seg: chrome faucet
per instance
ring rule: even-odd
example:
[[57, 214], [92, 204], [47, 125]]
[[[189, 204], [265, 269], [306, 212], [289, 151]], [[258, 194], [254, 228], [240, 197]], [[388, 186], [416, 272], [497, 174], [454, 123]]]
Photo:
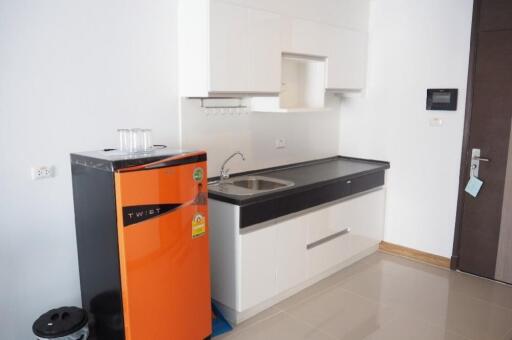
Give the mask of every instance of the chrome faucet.
[[229, 179], [229, 169], [225, 169], [226, 164], [233, 158], [238, 155], [240, 155], [243, 161], [245, 161], [245, 157], [243, 153], [239, 151], [237, 151], [228, 157], [223, 163], [220, 170], [220, 179], [223, 180]]

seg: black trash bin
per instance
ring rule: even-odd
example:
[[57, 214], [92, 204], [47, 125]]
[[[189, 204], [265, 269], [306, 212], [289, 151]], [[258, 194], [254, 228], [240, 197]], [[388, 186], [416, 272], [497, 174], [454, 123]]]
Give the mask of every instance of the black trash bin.
[[47, 339], [60, 340], [86, 340], [89, 334], [88, 323], [88, 315], [83, 309], [75, 307], [62, 307], [57, 309], [53, 309], [40, 316], [34, 323], [32, 329], [37, 338], [43, 340]]

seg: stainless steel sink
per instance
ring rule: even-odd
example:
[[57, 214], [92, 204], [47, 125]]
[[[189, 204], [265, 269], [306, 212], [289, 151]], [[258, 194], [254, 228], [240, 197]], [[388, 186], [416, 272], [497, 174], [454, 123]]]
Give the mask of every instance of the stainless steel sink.
[[226, 194], [242, 196], [252, 195], [281, 189], [293, 186], [294, 182], [263, 176], [258, 176], [241, 176], [209, 184], [209, 190], [221, 192]]

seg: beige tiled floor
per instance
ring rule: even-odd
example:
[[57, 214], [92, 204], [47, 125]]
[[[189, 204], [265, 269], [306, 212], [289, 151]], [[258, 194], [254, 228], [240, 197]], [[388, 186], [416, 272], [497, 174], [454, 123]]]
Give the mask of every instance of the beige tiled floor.
[[232, 332], [214, 339], [231, 340], [281, 340], [292, 339], [331, 340], [335, 339], [352, 340], [364, 339], [379, 340], [414, 340], [512, 340], [512, 287], [479, 278], [426, 265], [382, 253], [377, 253], [301, 292], [238, 326]]

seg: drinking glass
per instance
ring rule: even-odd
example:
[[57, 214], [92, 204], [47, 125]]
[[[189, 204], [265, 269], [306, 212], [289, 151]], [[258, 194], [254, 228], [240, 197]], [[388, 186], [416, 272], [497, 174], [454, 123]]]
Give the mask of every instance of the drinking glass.
[[130, 152], [130, 142], [131, 138], [130, 135], [130, 130], [128, 129], [118, 129], [119, 141], [119, 150], [122, 152]]
[[139, 128], [134, 128], [130, 130], [130, 152], [133, 153], [144, 151], [143, 136], [143, 130]]
[[150, 129], [143, 129], [142, 132], [143, 146], [143, 150], [147, 152], [152, 150], [153, 145], [152, 144], [152, 130]]

